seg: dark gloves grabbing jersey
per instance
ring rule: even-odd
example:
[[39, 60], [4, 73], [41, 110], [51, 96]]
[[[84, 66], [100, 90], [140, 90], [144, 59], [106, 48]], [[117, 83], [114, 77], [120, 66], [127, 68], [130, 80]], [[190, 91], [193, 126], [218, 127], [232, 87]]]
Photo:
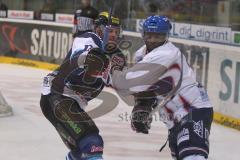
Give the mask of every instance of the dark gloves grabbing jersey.
[[152, 120], [152, 116], [151, 113], [152, 109], [156, 107], [157, 105], [158, 100], [155, 98], [150, 98], [144, 99], [143, 97], [141, 98], [135, 97], [135, 105], [132, 111], [131, 121], [131, 125], [132, 129], [138, 133], [141, 133], [148, 134], [148, 130], [150, 129]]
[[86, 81], [87, 82], [91, 82], [95, 80], [95, 78], [97, 78], [101, 77], [103, 80], [105, 84], [109, 85], [110, 78], [109, 74], [112, 74], [113, 70], [123, 70], [124, 66], [126, 65], [125, 58], [125, 57], [120, 50], [118, 50], [114, 53], [108, 54], [109, 53], [105, 53], [99, 48], [94, 48], [90, 50], [86, 57], [84, 65], [85, 65], [86, 69], [87, 69], [85, 78], [87, 78]]
[[85, 65], [86, 69], [86, 73], [84, 79], [85, 81], [90, 83], [96, 80], [96, 78], [102, 78], [104, 82], [108, 77], [108, 74], [110, 66], [109, 67], [110, 60], [109, 60], [110, 58], [105, 54], [103, 52], [100, 48], [94, 48], [90, 50], [86, 57], [84, 65]]

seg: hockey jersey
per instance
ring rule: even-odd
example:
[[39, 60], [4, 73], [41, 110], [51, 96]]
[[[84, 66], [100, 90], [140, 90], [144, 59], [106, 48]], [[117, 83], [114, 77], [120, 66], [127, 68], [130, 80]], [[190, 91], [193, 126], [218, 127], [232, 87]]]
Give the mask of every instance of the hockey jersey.
[[[159, 112], [160, 118], [167, 126], [168, 128], [172, 128], [174, 126], [174, 122], [179, 122], [182, 118], [188, 114], [191, 109], [196, 108], [208, 108], [212, 107], [207, 94], [205, 90], [196, 80], [195, 74], [188, 64], [184, 55], [180, 55], [182, 54], [178, 48], [174, 46], [171, 42], [168, 42], [163, 45], [158, 47], [151, 51], [152, 52], [147, 53], [145, 45], [138, 50], [135, 54], [134, 59], [137, 65], [143, 65], [139, 68], [143, 70], [135, 69], [131, 69], [120, 76], [112, 76], [117, 78], [113, 79], [113, 83], [115, 83], [118, 90], [121, 91], [121, 87], [116, 80], [125, 75], [125, 80], [121, 79], [122, 83], [128, 84], [127, 83], [128, 80], [135, 79], [138, 81], [137, 79], [145, 79], [145, 84], [139, 85], [139, 83], [132, 87], [128, 86], [129, 90], [125, 89], [125, 94], [132, 94], [141, 93], [150, 90], [154, 90], [161, 93], [156, 96], [160, 102], [163, 98], [164, 100], [164, 95], [175, 87], [178, 83], [180, 79], [182, 69], [182, 81], [180, 87], [176, 92], [174, 97], [164, 106], [160, 108]], [[164, 73], [160, 73], [157, 65], [163, 66], [168, 69]], [[150, 81], [155, 77], [157, 77], [157, 81], [151, 86], [148, 82]], [[149, 69], [144, 69], [144, 66], [148, 66]], [[152, 70], [151, 75], [149, 72]], [[149, 67], [149, 64], [153, 65]]]
[[[89, 83], [84, 80], [84, 76], [86, 72], [86, 66], [84, 65], [85, 59], [87, 55], [92, 48], [102, 48], [102, 41], [99, 36], [92, 32], [86, 32], [80, 35], [79, 35], [74, 39], [72, 47], [68, 53], [66, 57], [58, 69], [49, 74], [45, 78], [44, 76], [44, 81], [42, 89], [42, 94], [45, 95], [52, 93], [55, 93], [70, 97], [76, 100], [83, 109], [88, 104], [86, 103], [100, 94], [105, 85], [105, 81], [102, 77], [98, 77], [93, 82]], [[120, 50], [116, 50], [112, 55], [113, 58], [116, 55], [123, 55]], [[117, 59], [116, 58], [111, 59]]]

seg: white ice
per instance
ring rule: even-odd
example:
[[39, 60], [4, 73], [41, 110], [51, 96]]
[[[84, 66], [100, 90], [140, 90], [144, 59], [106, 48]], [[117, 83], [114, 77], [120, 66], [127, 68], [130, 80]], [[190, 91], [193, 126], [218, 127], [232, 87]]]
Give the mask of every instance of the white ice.
[[[43, 76], [47, 74], [49, 71], [16, 65], [0, 64], [0, 90], [14, 111], [14, 116], [2, 118], [0, 118], [0, 156], [2, 160], [63, 160], [68, 151], [62, 142], [54, 128], [51, 125], [43, 116], [39, 106], [40, 92], [40, 88]], [[136, 134], [131, 130], [128, 117], [132, 108], [120, 100], [118, 106], [112, 111], [94, 120], [99, 127], [105, 142], [104, 156], [105, 160], [170, 160], [171, 158], [169, 150], [167, 146], [160, 154], [158, 151], [161, 146], [165, 142], [167, 135], [167, 131], [165, 127], [160, 121], [156, 120], [154, 121], [149, 135]], [[233, 129], [230, 129], [217, 124], [213, 124], [210, 137], [210, 151], [209, 160], [239, 160], [240, 154], [240, 132]], [[98, 104], [102, 102], [98, 100], [94, 100], [89, 105], [89, 107], [93, 108]], [[105, 89], [105, 91], [115, 94], [111, 89]]]

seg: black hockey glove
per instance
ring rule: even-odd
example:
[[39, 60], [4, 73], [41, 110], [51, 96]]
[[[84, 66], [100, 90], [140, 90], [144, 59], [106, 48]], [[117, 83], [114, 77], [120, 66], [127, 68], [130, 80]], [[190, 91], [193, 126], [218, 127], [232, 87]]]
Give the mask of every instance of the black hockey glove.
[[143, 109], [140, 107], [134, 107], [133, 112], [132, 110], [131, 125], [132, 129], [138, 133], [141, 133], [148, 134], [148, 130], [150, 129], [152, 120], [152, 117], [150, 117], [150, 111], [147, 111]]
[[152, 117], [152, 115], [150, 115], [152, 110], [157, 104], [157, 99], [153, 98], [149, 99], [136, 99], [136, 103], [133, 109], [131, 119], [131, 125], [132, 129], [138, 133], [142, 133], [147, 134], [150, 132], [148, 131], [151, 127]]
[[86, 57], [85, 62], [84, 64], [86, 68], [85, 81], [90, 83], [91, 82], [95, 81], [95, 79], [100, 77], [104, 79], [107, 79], [107, 76], [110, 69], [108, 70], [110, 61], [108, 56], [102, 52], [103, 51], [99, 48], [94, 48], [90, 50]]

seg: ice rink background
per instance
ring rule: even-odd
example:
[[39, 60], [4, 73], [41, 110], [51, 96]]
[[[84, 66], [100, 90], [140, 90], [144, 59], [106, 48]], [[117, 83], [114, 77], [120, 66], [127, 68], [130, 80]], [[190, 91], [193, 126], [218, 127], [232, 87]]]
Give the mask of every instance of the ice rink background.
[[[8, 102], [12, 107], [15, 116], [0, 118], [0, 157], [4, 160], [64, 160], [68, 151], [62, 142], [54, 128], [50, 124], [43, 116], [39, 107], [40, 91], [42, 79], [49, 71], [16, 65], [0, 64], [0, 90]], [[129, 119], [122, 120], [119, 115], [128, 113], [129, 116], [132, 108], [128, 106], [121, 100], [118, 106], [111, 112], [95, 120], [99, 128], [105, 142], [104, 156], [105, 160], [171, 160], [170, 152], [167, 146], [160, 154], [158, 151], [161, 145], [165, 143], [167, 136], [167, 131], [164, 125], [158, 121], [154, 121], [149, 135], [136, 134], [131, 129]], [[229, 128], [224, 127], [214, 123], [212, 127], [210, 138], [210, 153], [209, 160], [239, 160], [240, 154], [239, 150], [240, 138], [240, 132]], [[99, 100], [93, 100], [88, 107], [93, 107], [99, 103]], [[114, 93], [111, 89], [104, 89], [109, 92]]]

